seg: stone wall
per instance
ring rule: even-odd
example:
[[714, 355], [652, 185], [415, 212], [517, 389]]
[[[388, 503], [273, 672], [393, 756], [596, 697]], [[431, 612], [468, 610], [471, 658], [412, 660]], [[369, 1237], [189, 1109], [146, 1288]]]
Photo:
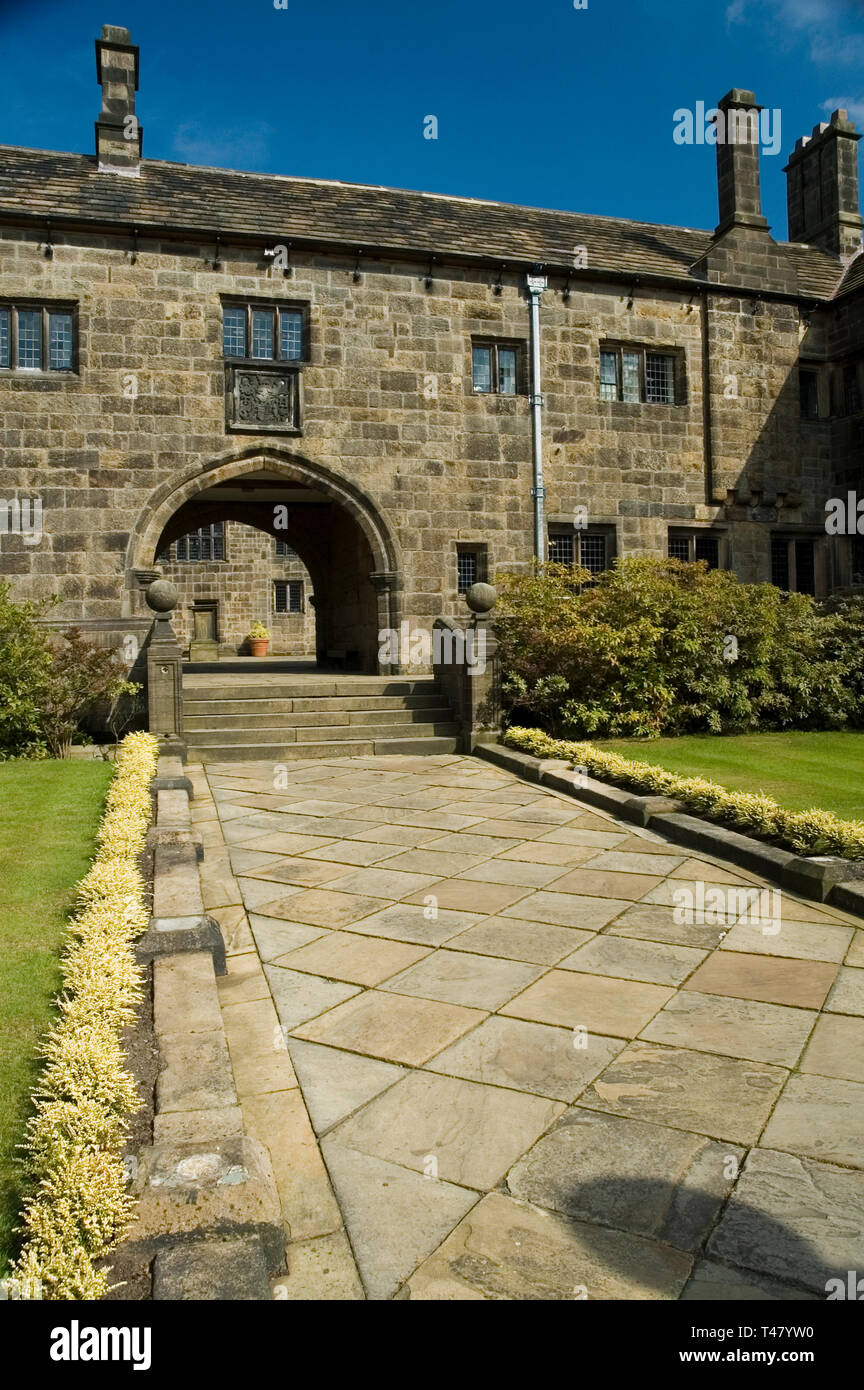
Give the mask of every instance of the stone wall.
[[[160, 565], [166, 578], [176, 585], [180, 596], [177, 608], [172, 615], [172, 624], [181, 646], [187, 647], [193, 635], [193, 609], [196, 604], [217, 603], [217, 639], [223, 652], [246, 652], [245, 641], [252, 623], [261, 620], [271, 631], [270, 653], [302, 657], [314, 656], [316, 648], [313, 589], [309, 573], [299, 558], [276, 557], [274, 540], [249, 526], [227, 521], [224, 526], [224, 561], [176, 561], [176, 546], [171, 547], [169, 560]], [[274, 603], [274, 584], [275, 580], [299, 580], [303, 585], [303, 613], [276, 613]]]
[[[118, 620], [146, 612], [135, 571], [154, 566], [155, 545], [146, 553], [140, 539], [155, 510], [183, 483], [235, 458], [273, 458], [288, 472], [294, 459], [349, 483], [368, 503], [390, 538], [402, 616], [427, 628], [439, 614], [457, 614], [456, 545], [461, 541], [487, 544], [490, 570], [529, 564], [532, 555], [531, 446], [529, 398], [472, 394], [471, 336], [488, 335], [528, 342], [528, 313], [521, 277], [503, 272], [499, 294], [487, 270], [437, 268], [430, 289], [419, 266], [365, 261], [355, 284], [353, 258], [296, 253], [290, 280], [268, 266], [261, 251], [222, 247], [217, 271], [211, 246], [141, 241], [133, 264], [130, 238], [55, 237], [53, 259], [44, 258], [39, 235], [3, 230], [0, 245], [4, 297], [74, 299], [79, 305], [79, 372], [67, 377], [0, 378], [0, 497], [42, 497], [45, 535], [37, 547], [7, 535], [0, 537], [0, 566], [21, 596], [60, 593], [62, 619]], [[575, 285], [566, 304], [558, 287], [546, 292], [542, 306], [547, 512], [552, 523], [568, 524], [576, 507], [587, 506], [589, 522], [614, 527], [618, 554], [665, 553], [668, 526], [717, 522], [727, 527], [733, 564], [745, 579], [769, 579], [771, 526], [821, 527], [823, 500], [834, 488], [830, 450], [814, 449], [798, 421], [797, 353], [803, 329], [796, 304], [713, 293], [703, 316], [698, 292], [634, 288], [611, 284]], [[303, 421], [301, 437], [227, 432], [220, 296], [228, 293], [310, 304], [311, 360], [302, 372]], [[682, 351], [687, 398], [673, 407], [599, 400], [599, 343], [606, 338]], [[354, 594], [346, 627], [373, 629], [377, 617], [361, 545], [340, 548], [345, 573], [331, 575]], [[738, 378], [737, 397], [725, 394], [728, 375]], [[702, 359], [708, 325], [708, 373]], [[352, 634], [333, 632], [337, 646]]]

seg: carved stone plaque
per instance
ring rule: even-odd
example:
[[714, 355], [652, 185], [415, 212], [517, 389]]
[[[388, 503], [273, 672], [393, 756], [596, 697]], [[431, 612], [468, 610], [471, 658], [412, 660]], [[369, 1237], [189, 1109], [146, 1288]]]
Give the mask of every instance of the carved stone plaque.
[[229, 369], [226, 399], [226, 424], [229, 429], [256, 433], [267, 432], [299, 433], [299, 403], [298, 374], [296, 370], [253, 368], [234, 366]]

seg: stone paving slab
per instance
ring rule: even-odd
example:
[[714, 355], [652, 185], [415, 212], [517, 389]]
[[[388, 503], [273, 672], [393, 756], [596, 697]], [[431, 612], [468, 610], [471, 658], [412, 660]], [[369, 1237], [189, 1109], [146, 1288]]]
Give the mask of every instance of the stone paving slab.
[[[677, 922], [680, 886], [773, 887], [745, 870], [693, 854], [562, 793], [536, 787], [475, 759], [449, 755], [340, 758], [291, 763], [289, 788], [276, 792], [272, 766], [254, 763], [207, 767], [195, 805], [208, 838], [205, 881], [228, 944], [229, 972], [219, 985], [222, 1016], [244, 1123], [272, 1153], [290, 1240], [288, 1273], [273, 1286], [276, 1299], [706, 1299], [769, 1301], [825, 1297], [825, 1279], [864, 1266], [864, 926], [848, 914], [782, 893], [781, 931], [767, 935], [750, 923]], [[195, 1125], [197, 1097], [190, 1092], [172, 1118]], [[201, 1015], [201, 1084], [207, 1083], [208, 1017]], [[221, 819], [213, 820], [207, 783], [214, 791]]]

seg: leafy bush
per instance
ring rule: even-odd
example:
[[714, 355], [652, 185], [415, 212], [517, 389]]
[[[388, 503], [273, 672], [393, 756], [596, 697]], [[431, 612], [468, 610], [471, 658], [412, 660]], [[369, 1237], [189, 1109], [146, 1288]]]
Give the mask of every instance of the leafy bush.
[[52, 640], [42, 623], [55, 602], [12, 601], [8, 584], [0, 583], [0, 757], [52, 755], [65, 758], [82, 718], [102, 701], [110, 705], [109, 723], [120, 725], [126, 717], [123, 706], [141, 687], [127, 680], [124, 666], [117, 654], [91, 643], [74, 627]]
[[[559, 565], [545, 565], [529, 575], [501, 575], [496, 627], [503, 680], [502, 695], [511, 721], [537, 723], [560, 735], [627, 737], [696, 732], [724, 733], [764, 729], [841, 727], [861, 716], [864, 705], [864, 664], [860, 644], [864, 629], [864, 605], [853, 599], [843, 611], [825, 615], [808, 595], [780, 593], [773, 585], [744, 585], [730, 572], [670, 559], [636, 558], [623, 560], [593, 581], [588, 572]], [[848, 678], [854, 666], [858, 682]]]
[[28, 601], [18, 603], [11, 601], [9, 584], [0, 582], [0, 757], [44, 752], [39, 715], [38, 692], [44, 689], [51, 660], [44, 631], [39, 622], [45, 607]]
[[747, 833], [776, 841], [799, 853], [813, 855], [833, 855], [850, 859], [864, 859], [864, 822], [843, 820], [832, 813], [816, 808], [803, 812], [790, 812], [766, 795], [730, 791], [703, 778], [686, 778], [651, 764], [625, 758], [618, 754], [598, 749], [588, 742], [577, 742], [555, 739], [539, 729], [509, 728], [504, 735], [504, 743], [522, 752], [542, 758], [565, 760], [599, 778], [638, 792], [669, 796], [697, 812]]
[[43, 1297], [54, 1300], [99, 1299], [108, 1289], [107, 1273], [96, 1265], [121, 1239], [133, 1215], [122, 1154], [129, 1118], [141, 1105], [132, 1076], [128, 1073], [119, 1034], [133, 1020], [141, 992], [141, 972], [134, 959], [133, 940], [146, 928], [148, 917], [144, 882], [136, 863], [145, 843], [151, 808], [149, 785], [156, 767], [157, 740], [151, 734], [135, 733], [124, 739], [106, 801], [95, 862], [79, 886], [78, 910], [69, 927], [69, 939], [62, 961], [63, 992], [58, 1001], [59, 1018], [43, 1047], [44, 1066], [24, 1144], [30, 1189], [23, 1213], [24, 1246], [11, 1274], [25, 1283], [41, 1285]]

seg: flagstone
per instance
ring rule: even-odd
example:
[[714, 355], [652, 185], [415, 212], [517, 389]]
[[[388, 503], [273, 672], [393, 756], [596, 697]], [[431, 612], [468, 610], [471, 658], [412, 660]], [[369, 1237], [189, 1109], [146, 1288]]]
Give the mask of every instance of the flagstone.
[[845, 1281], [849, 1270], [861, 1270], [861, 1232], [864, 1228], [864, 1173], [765, 1148], [752, 1149], [732, 1195], [706, 1248], [710, 1257], [804, 1287], [825, 1299], [827, 1279], [838, 1277]]
[[690, 948], [604, 935], [596, 935], [559, 962], [559, 968], [594, 974], [637, 980], [664, 985], [680, 985], [706, 957], [707, 952]]
[[368, 842], [355, 839], [341, 839], [322, 848], [309, 851], [307, 857], [311, 861], [327, 863], [336, 867], [330, 877], [336, 877], [348, 865], [367, 866], [392, 857], [398, 853], [398, 848], [392, 844]]
[[580, 1099], [581, 1106], [695, 1132], [741, 1144], [755, 1144], [789, 1075], [785, 1068], [681, 1048], [653, 1045], [640, 1040], [629, 1043], [588, 1087]]
[[465, 880], [535, 888], [541, 888], [560, 876], [560, 866], [555, 865], [535, 864], [503, 859], [499, 857], [461, 871], [457, 876]]
[[621, 1039], [591, 1034], [584, 1047], [575, 1047], [573, 1033], [566, 1029], [495, 1015], [428, 1062], [425, 1069], [527, 1092], [571, 1103], [624, 1046]]
[[622, 899], [637, 900], [662, 881], [657, 875], [634, 873], [620, 873], [584, 867], [573, 869], [556, 879], [553, 886], [554, 892]]
[[659, 905], [636, 904], [627, 906], [608, 929], [608, 935], [661, 942], [708, 951], [714, 949], [724, 937], [727, 927], [717, 924], [688, 924], [675, 921], [672, 908]]
[[420, 996], [481, 1009], [494, 1010], [540, 975], [543, 967], [520, 962], [467, 953], [457, 949], [442, 948], [390, 979], [381, 987], [388, 992]]
[[561, 1103], [515, 1091], [422, 1071], [414, 1071], [331, 1132], [339, 1143], [421, 1172], [432, 1169], [440, 1179], [485, 1191], [496, 1184], [516, 1160], [565, 1108]]
[[300, 1083], [313, 1126], [319, 1134], [324, 1133], [406, 1074], [404, 1067], [343, 1050], [303, 1040], [289, 1034], [286, 1039], [288, 1051]]
[[517, 919], [493, 916], [486, 918], [459, 935], [457, 949], [486, 955], [527, 961], [538, 964], [553, 965], [572, 952], [579, 944], [592, 940], [594, 932]]
[[436, 906], [422, 906], [405, 903], [391, 905], [378, 912], [352, 924], [352, 931], [403, 940], [425, 945], [436, 946], [452, 939], [477, 922], [482, 914], [441, 909]]
[[249, 919], [252, 932], [262, 961], [267, 962], [274, 961], [280, 956], [324, 935], [326, 929], [313, 927], [309, 925], [274, 919], [251, 913]]
[[331, 1137], [322, 1140], [322, 1150], [345, 1221], [346, 1227], [368, 1298], [375, 1300], [391, 1299], [402, 1283], [439, 1245], [479, 1199], [474, 1190], [418, 1174], [405, 1167], [344, 1146]]
[[595, 852], [592, 846], [554, 844], [536, 840], [529, 843], [521, 844], [507, 850], [497, 856], [500, 861], [512, 860], [534, 864], [562, 865], [562, 873], [565, 867], [582, 861], [593, 856]]
[[681, 864], [684, 855], [669, 855], [665, 846], [654, 850], [646, 846], [640, 847], [639, 852], [619, 847], [615, 849], [603, 850], [592, 859], [586, 862], [586, 868], [641, 875], [669, 873]]
[[836, 980], [824, 1006], [827, 1012], [851, 1015], [864, 1015], [864, 969], [857, 969], [844, 965], [839, 971]]
[[763, 1146], [808, 1155], [821, 1160], [864, 1169], [864, 1084], [842, 1079], [798, 1073], [791, 1077], [769, 1121], [762, 1139]]
[[316, 886], [328, 882], [344, 873], [344, 866], [340, 863], [336, 864], [320, 861], [318, 855], [326, 855], [326, 850], [314, 851], [315, 858], [282, 857], [270, 867], [251, 871], [246, 877], [273, 884], [293, 884], [301, 886]]
[[334, 928], [346, 926], [388, 905], [385, 899], [326, 889], [299, 891], [292, 898], [290, 916], [294, 919], [314, 925]]
[[282, 1026], [290, 1030], [328, 1010], [359, 993], [359, 987], [342, 982], [338, 982], [268, 963], [264, 968]]
[[365, 868], [357, 869], [332, 881], [331, 888], [334, 892], [350, 894], [362, 894], [384, 899], [388, 898], [397, 900], [425, 889], [436, 882], [435, 875], [401, 872], [387, 866], [379, 868]]
[[332, 1009], [324, 1016], [294, 1028], [296, 1036], [306, 1040], [325, 1043], [330, 1046], [418, 1067], [487, 1016], [483, 1011], [433, 1000], [370, 990]]
[[691, 1257], [662, 1243], [584, 1223], [574, 1222], [532, 1207], [496, 1192], [484, 1198], [408, 1281], [409, 1297], [426, 1301], [481, 1300], [509, 1301], [636, 1300], [674, 1299], [679, 1296], [693, 1265]]
[[568, 926], [597, 931], [612, 921], [630, 905], [626, 900], [594, 897], [542, 890], [522, 897], [519, 902], [508, 908], [490, 908], [489, 911], [500, 911], [502, 915], [518, 917], [523, 919], [544, 921], [554, 925]]
[[665, 1004], [665, 1008], [639, 1034], [647, 1040], [787, 1066], [795, 1066], [817, 1015], [810, 1010], [683, 990]]
[[700, 992], [816, 1009], [820, 1008], [837, 973], [837, 966], [826, 962], [804, 961], [736, 952], [714, 954], [698, 968], [688, 981], [688, 988]]
[[396, 941], [382, 939], [341, 930], [332, 932], [279, 958], [280, 965], [333, 979], [370, 986], [379, 984], [400, 972], [429, 954], [429, 949]]
[[780, 953], [787, 958], [841, 962], [853, 935], [852, 929], [838, 924], [820, 924], [781, 920], [780, 932], [765, 933], [757, 923], [740, 921], [730, 929], [720, 944], [722, 950], [774, 956]]
[[530, 890], [510, 885], [487, 883], [476, 883], [462, 879], [431, 879], [422, 891], [405, 898], [410, 903], [423, 903], [431, 896], [438, 908], [493, 914], [501, 912], [510, 905], [527, 896]]
[[711, 1260], [704, 1259], [697, 1261], [690, 1280], [680, 1296], [681, 1301], [782, 1301], [815, 1301], [817, 1295], [757, 1274], [747, 1273]]
[[704, 1136], [630, 1118], [587, 1111], [577, 1107], [568, 1112], [513, 1168], [506, 1181], [512, 1195], [577, 1220], [592, 1221], [631, 1233], [656, 1238], [682, 1250], [697, 1251], [710, 1231], [737, 1173], [727, 1160], [743, 1158], [743, 1149]]
[[819, 1017], [800, 1063], [800, 1071], [864, 1083], [864, 1018], [839, 1014], [824, 1014]]
[[550, 972], [504, 1006], [501, 1012], [511, 1016], [614, 1036], [632, 1038], [663, 1006], [673, 995], [672, 989], [651, 984], [578, 973], [557, 969]]

